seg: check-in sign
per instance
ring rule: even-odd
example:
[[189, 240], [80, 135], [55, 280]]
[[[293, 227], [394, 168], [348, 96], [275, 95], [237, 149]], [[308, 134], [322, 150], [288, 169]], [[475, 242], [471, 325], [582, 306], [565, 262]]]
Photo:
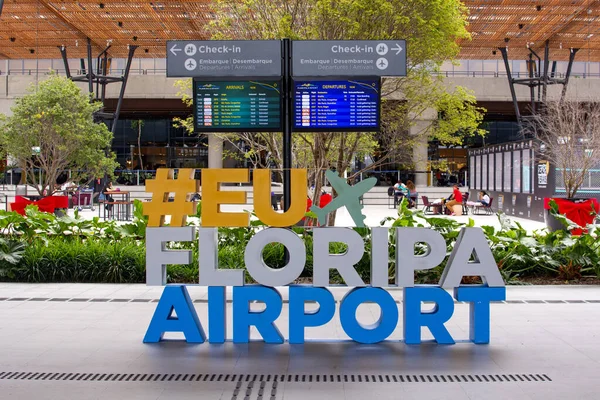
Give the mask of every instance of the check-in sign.
[[292, 46], [292, 55], [293, 63], [292, 76], [297, 77], [342, 76], [406, 76], [407, 63], [406, 52], [406, 40], [384, 40], [380, 41], [364, 40], [341, 40], [339, 41], [293, 41]]
[[192, 41], [167, 41], [167, 77], [176, 77], [278, 77], [282, 76], [282, 48], [281, 41], [277, 40], [239, 41]]

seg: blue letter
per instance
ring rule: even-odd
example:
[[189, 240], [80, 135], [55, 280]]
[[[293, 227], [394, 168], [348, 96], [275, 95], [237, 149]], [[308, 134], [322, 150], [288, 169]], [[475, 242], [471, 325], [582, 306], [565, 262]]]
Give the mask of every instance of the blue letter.
[[490, 337], [490, 301], [503, 301], [506, 297], [505, 287], [493, 287], [481, 286], [479, 287], [459, 287], [455, 289], [455, 296], [458, 301], [463, 301], [470, 302], [470, 332], [469, 336], [470, 340], [477, 344], [485, 344], [489, 343]]
[[[454, 313], [454, 303], [453, 299], [444, 289], [437, 287], [413, 287], [411, 288], [404, 288], [404, 335], [406, 344], [421, 344], [421, 327], [424, 326], [430, 330], [437, 343], [442, 344], [455, 344], [454, 340], [444, 325]], [[421, 313], [421, 303], [425, 301], [437, 303], [432, 312]]]
[[226, 296], [225, 287], [219, 286], [212, 286], [208, 288], [208, 309], [209, 323], [208, 327], [209, 331], [209, 343], [224, 343], [226, 334]]
[[[199, 320], [191, 299], [185, 286], [166, 286], [160, 299], [143, 341], [145, 343], [156, 343], [161, 341], [165, 332], [183, 332], [187, 343], [204, 343], [206, 339], [205, 334]], [[176, 317], [172, 317], [173, 310], [176, 314]]]
[[[330, 291], [324, 288], [309, 287], [291, 286], [289, 289], [289, 343], [294, 344], [300, 344], [304, 343], [304, 327], [315, 327], [323, 325], [330, 321], [333, 317], [335, 313], [335, 301], [333, 296]], [[305, 301], [315, 301], [320, 305], [317, 310], [309, 312], [305, 311]]]
[[[380, 288], [355, 288], [346, 294], [341, 303], [340, 308], [340, 319], [342, 327], [346, 334], [355, 341], [360, 343], [369, 344], [381, 342], [391, 335], [398, 323], [398, 308], [392, 296], [386, 291]], [[356, 310], [360, 304], [367, 301], [377, 303], [381, 310], [379, 319], [376, 323], [366, 326], [361, 324], [356, 318]]]
[[[282, 308], [282, 299], [280, 294], [273, 288], [260, 286], [233, 287], [233, 339], [234, 343], [249, 343], [250, 327], [254, 324], [266, 343], [275, 343], [279, 344], [283, 343], [283, 337], [273, 322], [280, 316]], [[266, 309], [260, 312], [251, 312], [249, 303], [254, 300], [265, 303]]]

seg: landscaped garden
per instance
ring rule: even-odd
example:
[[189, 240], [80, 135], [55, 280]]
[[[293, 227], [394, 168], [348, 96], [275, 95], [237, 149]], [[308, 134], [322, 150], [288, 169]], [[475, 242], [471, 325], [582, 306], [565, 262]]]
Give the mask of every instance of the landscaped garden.
[[[25, 216], [10, 212], [0, 212], [0, 280], [12, 282], [72, 282], [143, 283], [145, 279], [145, 240], [146, 218], [142, 214], [141, 202], [136, 202], [134, 222], [123, 224], [97, 219], [85, 220], [76, 213], [74, 217], [57, 217], [29, 206]], [[550, 233], [545, 230], [529, 233], [517, 223], [512, 223], [500, 213], [501, 230], [487, 225], [482, 227], [503, 276], [507, 284], [538, 283], [600, 283], [600, 244], [596, 227], [592, 227], [582, 236], [571, 235], [567, 229], [576, 227], [563, 217], [557, 216], [565, 223], [565, 229]], [[244, 268], [244, 248], [256, 231], [265, 228], [260, 221], [254, 220], [249, 228], [219, 228], [219, 268]], [[396, 227], [428, 227], [441, 233], [446, 240], [449, 256], [462, 227], [474, 225], [472, 221], [464, 225], [452, 219], [427, 216], [407, 209], [404, 203], [399, 209], [397, 217], [381, 222]], [[173, 265], [168, 267], [168, 282], [173, 283], [196, 283], [198, 278], [198, 246], [192, 242], [171, 243], [172, 248], [192, 248], [194, 260], [192, 265]], [[370, 229], [355, 229], [365, 240], [365, 255], [355, 268], [366, 283], [370, 278]], [[271, 244], [264, 249], [263, 256], [267, 264], [275, 269], [284, 265], [284, 247], [279, 244]], [[306, 246], [307, 260], [302, 282], [312, 278], [312, 233], [310, 229], [294, 228], [301, 236]], [[437, 268], [417, 273], [416, 283], [438, 283], [444, 263]], [[393, 236], [390, 236], [389, 252], [390, 260], [389, 277], [395, 276], [394, 265], [395, 244]], [[333, 242], [331, 252], [344, 252], [344, 244]], [[202, 207], [198, 207], [198, 218], [190, 218], [190, 225], [199, 225]], [[339, 276], [334, 275], [331, 280], [341, 283]], [[470, 282], [477, 283], [477, 277]]]

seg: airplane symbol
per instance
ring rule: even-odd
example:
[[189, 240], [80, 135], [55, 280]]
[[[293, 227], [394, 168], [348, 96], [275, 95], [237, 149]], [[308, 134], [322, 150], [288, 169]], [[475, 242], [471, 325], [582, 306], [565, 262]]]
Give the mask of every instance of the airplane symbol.
[[376, 64], [378, 69], [383, 70], [387, 69], [388, 65], [389, 64], [387, 59], [385, 58], [379, 58]]
[[329, 170], [325, 175], [337, 193], [337, 197], [322, 209], [316, 206], [311, 206], [311, 211], [316, 214], [321, 225], [325, 225], [327, 221], [327, 214], [340, 208], [345, 206], [357, 227], [364, 227], [364, 222], [365, 216], [362, 212], [363, 207], [360, 203], [360, 197], [374, 187], [377, 181], [377, 178], [369, 178], [353, 186], [348, 185], [346, 181], [338, 176], [334, 171]]
[[192, 71], [196, 69], [197, 65], [197, 63], [194, 59], [190, 58], [184, 63], [185, 67], [188, 71]]

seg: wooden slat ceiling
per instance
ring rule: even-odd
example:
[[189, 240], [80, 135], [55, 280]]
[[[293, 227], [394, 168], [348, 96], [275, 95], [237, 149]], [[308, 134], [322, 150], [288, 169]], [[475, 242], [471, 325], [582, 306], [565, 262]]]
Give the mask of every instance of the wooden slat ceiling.
[[510, 59], [523, 59], [528, 56], [527, 44], [543, 58], [544, 41], [550, 40], [550, 60], [568, 61], [570, 47], [582, 49], [575, 59], [581, 61], [600, 61], [600, 0], [462, 0], [470, 10], [469, 29], [472, 35], [472, 40], [462, 42], [461, 59], [495, 59], [500, 57], [500, 52], [492, 53], [499, 47], [508, 46]]
[[[0, 58], [19, 59], [34, 59], [61, 58], [57, 46], [67, 45], [70, 58], [85, 57], [85, 45], [87, 36], [93, 40], [95, 57], [110, 41], [112, 45], [110, 53], [111, 57], [126, 57], [128, 44], [140, 45], [135, 57], [165, 58], [165, 41], [169, 39], [206, 39], [210, 37], [208, 23], [215, 17], [210, 8], [211, 0], [197, 1], [184, 0], [174, 1], [102, 0], [5, 0], [0, 22]], [[469, 29], [473, 36], [472, 40], [461, 42], [462, 50], [459, 59], [500, 59], [498, 47], [508, 46], [510, 59], [523, 59], [528, 55], [527, 44], [542, 56], [544, 41], [549, 39], [551, 48], [551, 60], [568, 60], [569, 48], [581, 48], [576, 60], [600, 61], [600, 0], [463, 0], [470, 12]]]

